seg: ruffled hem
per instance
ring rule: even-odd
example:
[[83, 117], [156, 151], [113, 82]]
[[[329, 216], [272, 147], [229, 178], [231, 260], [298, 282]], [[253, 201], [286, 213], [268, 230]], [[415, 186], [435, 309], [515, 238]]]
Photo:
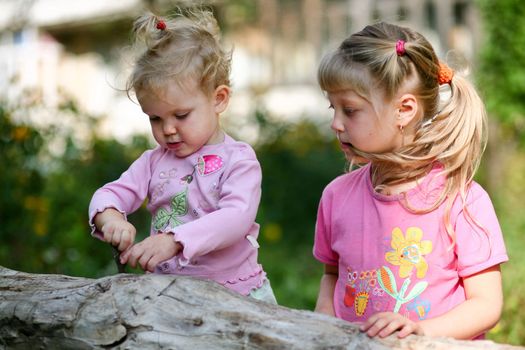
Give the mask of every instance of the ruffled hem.
[[[265, 278], [265, 274], [263, 269], [261, 265], [259, 264], [257, 269], [251, 272], [250, 274], [243, 276], [238, 277], [234, 279], [220, 280], [216, 281], [219, 283], [226, 286], [227, 285], [234, 285], [240, 283], [245, 282], [262, 274], [263, 274]], [[255, 288], [262, 286], [263, 281], [264, 283], [264, 278], [261, 278], [261, 279], [258, 284]]]
[[96, 215], [103, 212], [107, 209], [114, 209], [118, 211], [122, 214], [123, 214], [125, 220], [127, 220], [127, 213], [113, 206], [106, 206], [108, 207], [98, 208], [92, 211], [89, 216], [89, 225], [91, 229], [91, 235], [98, 238], [102, 238], [103, 236], [102, 232], [96, 229], [96, 227], [93, 221]]

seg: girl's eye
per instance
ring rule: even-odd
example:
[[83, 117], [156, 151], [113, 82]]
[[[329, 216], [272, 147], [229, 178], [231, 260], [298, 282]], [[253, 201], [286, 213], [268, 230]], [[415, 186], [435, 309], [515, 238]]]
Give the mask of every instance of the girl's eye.
[[182, 120], [188, 117], [189, 113], [188, 111], [188, 113], [180, 114], [176, 114], [175, 117], [176, 119], [181, 120]]
[[350, 116], [354, 114], [355, 112], [355, 110], [351, 108], [344, 108], [343, 111], [346, 116]]
[[156, 116], [151, 116], [149, 117], [150, 121], [151, 122], [155, 122], [160, 120], [160, 117]]

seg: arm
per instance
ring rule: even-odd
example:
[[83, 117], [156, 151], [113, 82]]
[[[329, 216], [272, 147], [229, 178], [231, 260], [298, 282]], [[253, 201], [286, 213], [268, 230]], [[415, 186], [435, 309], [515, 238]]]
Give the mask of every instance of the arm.
[[138, 159], [121, 175], [119, 179], [105, 185], [94, 193], [89, 206], [89, 222], [92, 229], [92, 235], [99, 238], [104, 241], [118, 247], [119, 251], [123, 251], [133, 243], [136, 234], [136, 230], [134, 226], [127, 222], [125, 214], [133, 212], [143, 203], [148, 191], [149, 180], [151, 176], [150, 165], [152, 151], [147, 151]]
[[323, 313], [331, 316], [335, 316], [333, 301], [334, 294], [336, 282], [338, 277], [338, 266], [325, 264], [324, 267], [324, 273], [321, 279], [319, 293], [315, 309], [315, 312]]
[[466, 297], [465, 301], [443, 315], [416, 323], [400, 315], [389, 312], [379, 313], [370, 317], [360, 328], [370, 336], [376, 336], [385, 337], [399, 330], [398, 337], [403, 338], [410, 334], [453, 337], [457, 339], [471, 339], [491, 329], [500, 319], [503, 302], [502, 287], [500, 267], [497, 265], [463, 279]]
[[466, 300], [462, 303], [450, 311], [438, 317], [432, 319], [421, 321], [420, 324], [425, 334], [432, 336], [450, 336], [459, 339], [470, 339], [489, 330], [496, 325], [500, 318], [503, 304], [503, 299], [501, 275], [499, 264], [473, 275], [463, 278], [466, 296]]
[[235, 162], [228, 170], [223, 173], [220, 196], [217, 210], [188, 223], [169, 230], [174, 234], [174, 239], [184, 247], [183, 252], [184, 258], [190, 260], [194, 257], [204, 255], [210, 252], [223, 249], [242, 240], [254, 225], [261, 194], [261, 183], [262, 175], [260, 165], [254, 155], [253, 157]]

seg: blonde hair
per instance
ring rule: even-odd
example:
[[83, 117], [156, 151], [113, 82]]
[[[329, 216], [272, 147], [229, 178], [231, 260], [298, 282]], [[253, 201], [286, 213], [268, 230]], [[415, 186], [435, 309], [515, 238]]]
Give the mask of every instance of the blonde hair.
[[150, 13], [145, 14], [136, 20], [133, 27], [134, 43], [136, 47], [142, 47], [142, 52], [136, 61], [133, 70], [126, 87], [129, 96], [131, 90], [136, 92], [143, 89], [157, 92], [170, 83], [176, 83], [183, 87], [188, 78], [195, 79], [205, 93], [210, 94], [217, 87], [221, 85], [230, 86], [231, 53], [224, 50], [221, 46], [218, 24], [211, 11], [201, 9], [185, 10], [179, 10], [170, 17], [162, 18]]
[[[370, 96], [372, 91], [382, 91], [385, 98], [392, 99], [401, 87], [408, 81], [416, 83], [413, 93], [423, 111], [423, 116], [417, 123], [413, 141], [392, 152], [377, 154], [367, 153], [354, 149], [356, 154], [370, 160], [372, 164], [372, 177], [375, 188], [380, 188], [405, 182], [414, 181], [425, 176], [436, 162], [443, 164], [444, 168], [442, 172], [446, 179], [445, 186], [438, 199], [428, 208], [412, 208], [405, 196], [404, 207], [415, 213], [425, 213], [434, 210], [445, 201], [444, 226], [454, 245], [455, 241], [455, 233], [450, 220], [451, 208], [458, 195], [461, 199], [464, 214], [469, 222], [483, 229], [469, 213], [466, 207], [466, 194], [478, 167], [487, 139], [487, 125], [485, 108], [473, 85], [456, 71], [450, 83], [451, 97], [444, 106], [440, 106], [438, 75], [439, 69], [439, 60], [430, 43], [420, 34], [408, 28], [382, 22], [367, 27], [343, 41], [337, 50], [326, 55], [321, 61], [318, 72], [318, 81], [323, 91], [336, 91], [351, 88], [364, 96]], [[404, 40], [404, 53], [399, 56], [396, 51], [397, 40]]]

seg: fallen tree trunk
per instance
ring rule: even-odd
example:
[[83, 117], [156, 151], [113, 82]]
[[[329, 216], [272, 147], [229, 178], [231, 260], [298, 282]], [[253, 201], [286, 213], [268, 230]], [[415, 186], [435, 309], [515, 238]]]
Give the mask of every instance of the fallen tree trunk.
[[184, 277], [148, 274], [144, 275], [121, 274], [94, 280], [60, 275], [31, 274], [19, 272], [0, 267], [0, 349], [162, 349], [309, 349], [316, 348], [345, 349], [424, 349], [519, 349], [508, 345], [502, 345], [487, 341], [469, 342], [411, 336], [402, 341], [393, 336], [383, 339], [372, 339], [359, 332], [357, 326], [325, 315], [268, 304], [237, 295], [215, 283]]

